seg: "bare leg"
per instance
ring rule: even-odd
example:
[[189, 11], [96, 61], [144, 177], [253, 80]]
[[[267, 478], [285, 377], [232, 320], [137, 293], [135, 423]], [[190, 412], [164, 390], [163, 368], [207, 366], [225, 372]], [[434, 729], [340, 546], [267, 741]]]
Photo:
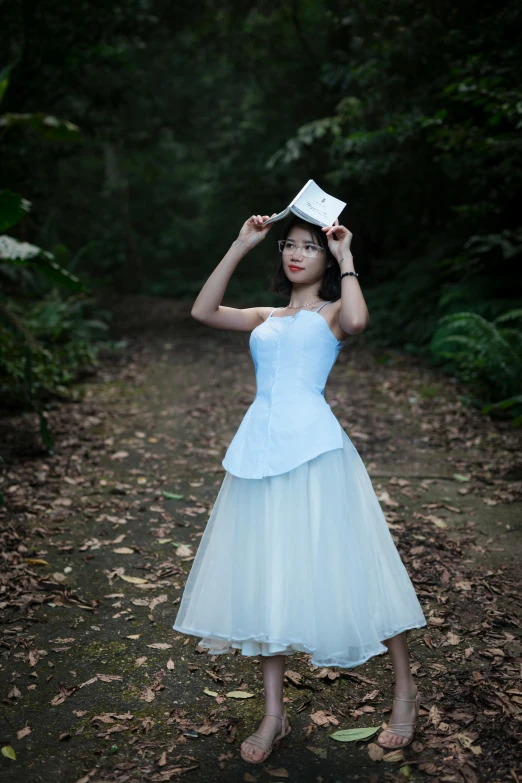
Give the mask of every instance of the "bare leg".
[[[383, 642], [388, 648], [394, 669], [395, 679], [395, 691], [394, 695], [400, 698], [413, 699], [418, 691], [411, 672], [407, 642], [407, 632], [403, 632]], [[414, 703], [394, 702], [391, 716], [387, 723], [402, 723], [413, 722], [415, 717], [415, 707]], [[407, 742], [407, 738], [395, 734], [391, 731], [385, 730], [378, 737], [382, 742], [399, 747]]]
[[[274, 715], [282, 716], [284, 712], [283, 697], [283, 683], [285, 667], [285, 656], [280, 654], [275, 656], [261, 656], [261, 664], [265, 693], [265, 711]], [[265, 715], [255, 733], [259, 735], [271, 743], [276, 735], [286, 728], [286, 720], [282, 721], [275, 717]], [[255, 762], [264, 756], [261, 748], [245, 740], [241, 746], [242, 751], [245, 756]]]

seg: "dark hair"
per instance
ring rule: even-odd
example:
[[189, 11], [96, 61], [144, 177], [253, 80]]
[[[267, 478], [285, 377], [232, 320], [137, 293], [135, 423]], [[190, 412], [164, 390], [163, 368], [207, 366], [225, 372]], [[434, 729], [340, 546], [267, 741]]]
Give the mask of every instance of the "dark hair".
[[[280, 238], [286, 239], [294, 227], [301, 227], [310, 231], [315, 240], [326, 252], [326, 266], [321, 284], [318, 291], [318, 295], [321, 299], [330, 300], [337, 300], [341, 295], [340, 267], [330, 250], [325, 235], [319, 227], [299, 217], [293, 217], [286, 226]], [[277, 264], [270, 282], [269, 291], [276, 294], [285, 295], [291, 295], [292, 285], [285, 273], [282, 261], [282, 254], [279, 253]]]

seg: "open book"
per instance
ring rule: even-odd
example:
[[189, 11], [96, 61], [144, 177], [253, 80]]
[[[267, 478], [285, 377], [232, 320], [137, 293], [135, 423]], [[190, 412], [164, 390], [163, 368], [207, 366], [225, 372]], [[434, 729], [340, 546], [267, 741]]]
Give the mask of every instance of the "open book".
[[291, 212], [303, 219], [309, 222], [322, 227], [332, 225], [347, 204], [324, 192], [313, 180], [310, 179], [285, 210], [265, 221], [264, 226], [283, 219]]

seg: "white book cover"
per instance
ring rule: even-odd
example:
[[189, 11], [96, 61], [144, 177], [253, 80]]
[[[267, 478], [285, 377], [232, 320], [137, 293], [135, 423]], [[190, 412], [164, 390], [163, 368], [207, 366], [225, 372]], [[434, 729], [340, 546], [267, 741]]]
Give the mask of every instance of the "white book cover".
[[324, 192], [313, 180], [309, 180], [285, 210], [270, 218], [265, 223], [265, 225], [284, 219], [291, 212], [309, 222], [322, 227], [332, 225], [347, 204]]

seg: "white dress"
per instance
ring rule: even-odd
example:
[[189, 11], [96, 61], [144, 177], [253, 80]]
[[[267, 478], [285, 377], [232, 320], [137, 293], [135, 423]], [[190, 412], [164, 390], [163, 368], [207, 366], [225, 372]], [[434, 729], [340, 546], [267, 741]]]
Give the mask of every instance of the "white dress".
[[199, 646], [214, 655], [239, 649], [245, 656], [309, 653], [314, 666], [351, 668], [387, 650], [382, 641], [408, 629], [426, 626], [426, 620], [412, 584], [392, 538], [369, 477], [360, 456], [323, 396], [327, 378], [344, 343], [336, 339], [324, 317], [318, 312], [327, 302], [316, 310], [302, 310], [293, 316], [270, 317], [251, 332], [250, 347], [256, 374], [257, 393], [227, 451], [223, 463], [226, 472], [191, 568], [173, 629], [200, 638]]

